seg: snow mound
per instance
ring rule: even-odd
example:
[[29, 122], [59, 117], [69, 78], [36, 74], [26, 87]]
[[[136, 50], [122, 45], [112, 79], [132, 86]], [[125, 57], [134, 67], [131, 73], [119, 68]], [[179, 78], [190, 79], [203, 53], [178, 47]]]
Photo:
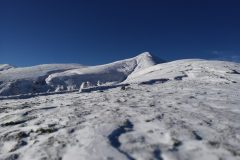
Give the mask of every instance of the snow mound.
[[46, 79], [46, 83], [52, 87], [55, 88], [60, 88], [63, 90], [70, 89], [68, 88], [75, 89], [79, 89], [80, 85], [84, 82], [89, 82], [94, 85], [97, 85], [98, 82], [101, 82], [103, 84], [114, 84], [122, 82], [132, 73], [136, 73], [142, 70], [155, 65], [160, 61], [156, 59], [150, 54], [151, 53], [145, 52], [136, 57], [111, 63], [103, 65], [89, 67], [87, 68], [83, 68], [71, 70], [59, 73], [52, 74]]
[[15, 67], [8, 64], [0, 64], [0, 71], [9, 70], [7, 69], [15, 68]]

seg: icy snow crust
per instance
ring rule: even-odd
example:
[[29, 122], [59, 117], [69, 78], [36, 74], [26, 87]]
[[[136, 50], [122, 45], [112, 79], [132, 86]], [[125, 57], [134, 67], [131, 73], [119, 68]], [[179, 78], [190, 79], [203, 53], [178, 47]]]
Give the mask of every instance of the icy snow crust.
[[[80, 93], [76, 92], [34, 97], [26, 99], [12, 99], [0, 100], [0, 160], [12, 159], [29, 160], [55, 159], [72, 160], [144, 160], [217, 160], [221, 159], [234, 160], [240, 160], [240, 64], [220, 61], [193, 60], [182, 60], [150, 66], [139, 70], [134, 70], [120, 83], [105, 87], [93, 89]], [[81, 69], [75, 69], [53, 75], [60, 78], [62, 74], [79, 74]]]

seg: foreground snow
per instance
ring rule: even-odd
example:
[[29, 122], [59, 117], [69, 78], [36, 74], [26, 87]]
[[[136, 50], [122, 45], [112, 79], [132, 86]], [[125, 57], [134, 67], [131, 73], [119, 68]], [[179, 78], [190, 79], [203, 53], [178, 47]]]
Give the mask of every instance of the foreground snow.
[[77, 159], [84, 160], [110, 160], [115, 159], [146, 160], [150, 159], [163, 160], [195, 160], [200, 159], [213, 160], [226, 159], [231, 160], [240, 159], [240, 70], [240, 64], [227, 62], [195, 60], [182, 60], [151, 66], [130, 75], [121, 84], [131, 84], [125, 87], [117, 86], [89, 92], [77, 93], [78, 92], [34, 97], [28, 99], [0, 100], [0, 159], [54, 159], [73, 160]]

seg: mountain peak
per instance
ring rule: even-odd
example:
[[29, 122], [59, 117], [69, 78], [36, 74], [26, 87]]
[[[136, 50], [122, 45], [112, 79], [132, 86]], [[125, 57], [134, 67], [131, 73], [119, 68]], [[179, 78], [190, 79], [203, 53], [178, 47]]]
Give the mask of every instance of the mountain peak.
[[136, 57], [146, 57], [144, 56], [152, 57], [151, 53], [149, 52], [144, 52], [140, 54]]
[[[59, 90], [70, 90], [79, 89], [82, 83], [87, 81], [94, 85], [97, 85], [99, 80], [103, 84], [113, 84], [120, 83], [127, 79], [131, 75], [153, 66], [161, 62], [155, 57], [148, 52], [144, 52], [135, 57], [106, 64], [95, 66], [81, 67], [81, 66], [58, 64], [48, 64], [22, 68], [12, 69], [7, 72], [1, 73], [0, 80], [4, 85], [0, 85], [0, 95], [6, 96], [11, 95], [23, 94], [32, 93], [41, 93], [49, 91]], [[12, 84], [9, 88], [7, 84]], [[7, 69], [5, 65], [4, 70]], [[1, 72], [1, 66], [0, 69]]]
[[154, 55], [149, 52], [144, 52], [135, 57], [138, 58], [136, 59], [143, 61], [143, 60], [146, 61], [151, 61], [152, 64], [157, 64], [167, 62], [165, 60], [161, 59], [158, 57]]

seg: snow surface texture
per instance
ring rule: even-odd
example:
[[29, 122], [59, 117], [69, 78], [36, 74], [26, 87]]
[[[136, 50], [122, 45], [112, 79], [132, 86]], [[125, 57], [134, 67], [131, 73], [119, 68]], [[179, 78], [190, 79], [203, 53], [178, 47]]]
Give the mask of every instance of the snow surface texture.
[[[157, 160], [240, 160], [240, 64], [220, 61], [190, 60], [182, 60], [159, 64], [144, 63], [141, 69], [136, 69], [136, 63], [130, 59], [120, 63], [119, 62], [108, 64], [109, 68], [104, 66], [98, 66], [96, 70], [92, 68], [88, 70], [82, 69], [76, 69], [54, 74], [48, 77], [48, 83], [56, 82], [65, 84], [67, 78], [76, 76], [76, 79], [81, 79], [83, 73], [87, 73], [93, 76], [97, 74], [101, 77], [100, 73], [107, 74], [106, 68], [112, 72], [112, 68], [118, 68], [123, 64], [129, 68], [120, 70], [118, 75], [121, 79], [120, 84], [115, 84], [110, 87], [94, 88], [81, 93], [76, 92], [34, 97], [27, 99], [8, 99], [0, 101], [0, 160], [20, 159], [25, 160], [59, 159], [68, 160]], [[117, 80], [109, 77], [113, 82]]]

